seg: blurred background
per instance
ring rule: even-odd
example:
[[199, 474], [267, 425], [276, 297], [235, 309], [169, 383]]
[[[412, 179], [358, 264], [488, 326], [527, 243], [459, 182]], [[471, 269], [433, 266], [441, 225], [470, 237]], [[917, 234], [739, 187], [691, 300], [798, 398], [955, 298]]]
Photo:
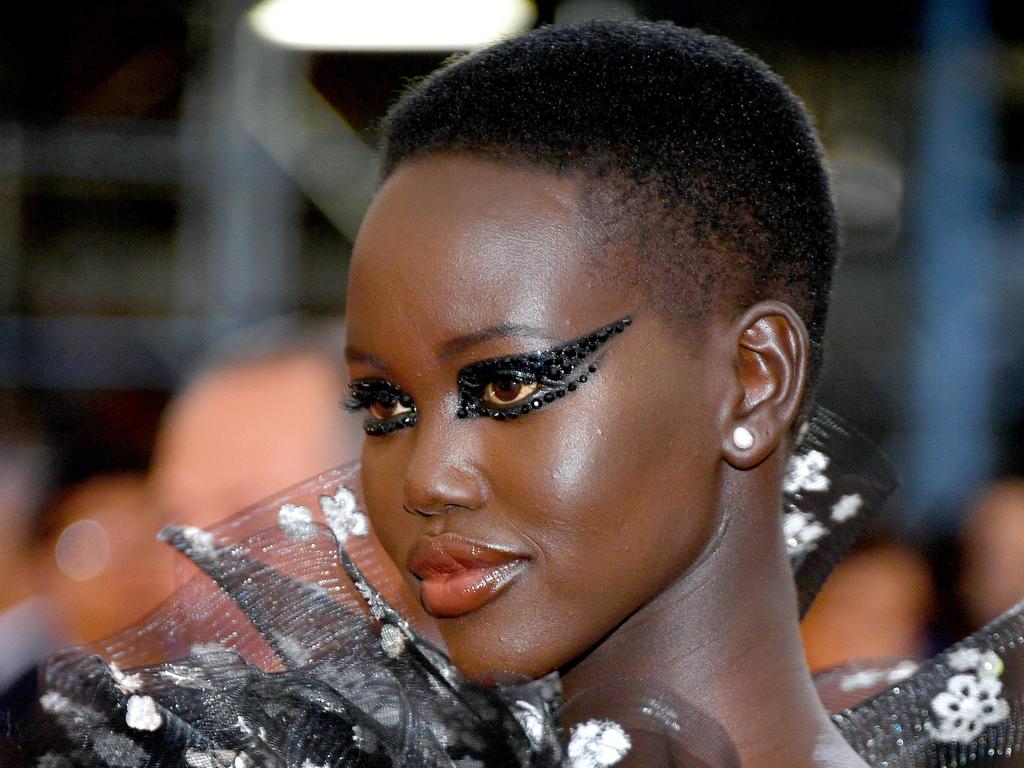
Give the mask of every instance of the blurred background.
[[835, 289], [821, 402], [850, 419], [885, 448], [904, 484], [865, 542], [841, 569], [807, 621], [808, 656], [818, 669], [854, 657], [920, 656], [992, 617], [1024, 595], [1024, 338], [1024, 15], [1017, 0], [864, 0], [852, 4], [794, 0], [416, 0], [105, 0], [59, 1], [6, 7], [0, 47], [0, 638], [18, 636], [0, 656], [0, 689], [9, 687], [53, 646], [105, 635], [155, 603], [170, 588], [172, 566], [151, 538], [166, 519], [203, 524], [355, 454], [359, 433], [335, 404], [345, 389], [339, 364], [348, 256], [361, 216], [375, 188], [375, 122], [404, 86], [451, 55], [540, 24], [623, 17], [667, 19], [726, 35], [757, 53], [784, 76], [815, 114], [832, 168], [846, 243]]

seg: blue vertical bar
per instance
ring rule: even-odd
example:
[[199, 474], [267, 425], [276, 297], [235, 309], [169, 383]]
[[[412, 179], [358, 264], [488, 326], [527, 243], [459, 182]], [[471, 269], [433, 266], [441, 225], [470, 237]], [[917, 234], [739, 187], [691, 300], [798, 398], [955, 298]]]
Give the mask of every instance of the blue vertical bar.
[[954, 528], [964, 498], [989, 475], [992, 451], [991, 406], [995, 337], [992, 325], [993, 233], [992, 210], [995, 180], [995, 115], [987, 11], [985, 0], [925, 0], [923, 40], [923, 95], [916, 216], [916, 229], [920, 246], [917, 276], [918, 313], [914, 337], [908, 341], [916, 351], [912, 374], [912, 441], [914, 468], [909, 487], [913, 516], [935, 533]]

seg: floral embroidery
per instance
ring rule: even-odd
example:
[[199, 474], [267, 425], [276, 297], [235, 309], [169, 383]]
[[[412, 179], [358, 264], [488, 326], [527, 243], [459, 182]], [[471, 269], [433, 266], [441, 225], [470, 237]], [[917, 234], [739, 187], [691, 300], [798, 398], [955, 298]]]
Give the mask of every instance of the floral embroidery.
[[855, 517], [863, 504], [863, 498], [857, 493], [844, 495], [832, 506], [831, 513], [831, 519], [837, 523], [843, 523]]
[[389, 658], [396, 658], [401, 655], [405, 648], [405, 638], [400, 629], [391, 623], [386, 623], [381, 626], [380, 632], [382, 649]]
[[619, 762], [631, 747], [631, 740], [621, 726], [613, 721], [592, 719], [573, 727], [567, 751], [572, 768], [605, 768]]
[[39, 701], [43, 710], [52, 713], [58, 713], [71, 710], [73, 706], [72, 702], [66, 697], [54, 691], [48, 691], [40, 697]]
[[341, 486], [333, 496], [320, 496], [320, 505], [330, 527], [338, 542], [339, 546], [344, 546], [350, 535], [363, 536], [367, 535], [369, 528], [366, 516], [357, 510], [355, 496], [346, 488]]
[[158, 730], [164, 722], [156, 707], [156, 703], [153, 698], [148, 696], [132, 695], [127, 702], [127, 710], [125, 720], [127, 725], [135, 730], [152, 731]]
[[940, 722], [931, 728], [932, 735], [939, 741], [967, 743], [977, 738], [985, 728], [1006, 719], [1009, 714], [1009, 706], [999, 695], [1002, 689], [1002, 683], [993, 677], [982, 680], [970, 674], [954, 675], [948, 682], [946, 690], [936, 695], [932, 702], [932, 710]]
[[109, 662], [108, 668], [117, 688], [123, 693], [128, 694], [136, 693], [142, 689], [142, 679], [140, 674], [136, 673], [129, 675], [125, 674], [118, 666], [115, 662]]
[[98, 711], [86, 705], [81, 704], [70, 699], [55, 691], [48, 691], [39, 698], [39, 703], [43, 710], [51, 714], [66, 727], [94, 726], [104, 721], [104, 716]]
[[180, 529], [181, 535], [188, 545], [191, 551], [191, 556], [201, 558], [210, 557], [216, 554], [216, 546], [214, 542], [213, 534], [198, 527], [192, 526], [185, 526]]
[[828, 529], [812, 515], [794, 508], [783, 515], [783, 531], [787, 549], [790, 555], [804, 554], [816, 548], [818, 540], [827, 535]]
[[286, 503], [278, 510], [278, 519], [279, 525], [287, 537], [293, 541], [306, 541], [312, 539], [316, 533], [316, 528], [312, 519], [312, 512], [305, 506]]
[[1002, 660], [994, 651], [981, 651], [975, 648], [966, 647], [958, 649], [947, 654], [946, 662], [954, 671], [961, 672], [974, 671], [980, 678], [991, 677], [1001, 677], [1004, 667]]
[[791, 457], [788, 464], [784, 484], [784, 491], [788, 493], [796, 493], [802, 490], [813, 491], [827, 491], [830, 486], [830, 480], [824, 473], [830, 462], [829, 458], [818, 450], [812, 450], [804, 454], [796, 454]]
[[918, 670], [918, 665], [911, 661], [904, 661], [891, 668], [874, 668], [866, 669], [843, 676], [840, 682], [840, 690], [846, 692], [869, 688], [883, 682], [890, 685], [900, 682], [914, 674]]
[[1002, 686], [1000, 679], [1004, 666], [998, 655], [991, 651], [981, 651], [975, 648], [961, 648], [947, 655], [946, 662], [953, 670], [961, 673], [952, 676], [947, 682], [946, 689], [935, 696], [930, 705], [939, 723], [929, 726], [929, 732], [937, 741], [967, 743], [973, 741], [988, 727], [999, 723], [1009, 717], [1009, 703], [1000, 697]]

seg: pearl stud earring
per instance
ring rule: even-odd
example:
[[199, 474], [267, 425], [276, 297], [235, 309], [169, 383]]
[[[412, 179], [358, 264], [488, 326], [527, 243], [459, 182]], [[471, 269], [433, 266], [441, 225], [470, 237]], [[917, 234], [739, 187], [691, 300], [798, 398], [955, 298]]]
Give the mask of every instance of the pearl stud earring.
[[755, 443], [754, 437], [750, 430], [743, 426], [735, 427], [732, 435], [732, 439], [736, 447], [742, 450], [749, 450]]

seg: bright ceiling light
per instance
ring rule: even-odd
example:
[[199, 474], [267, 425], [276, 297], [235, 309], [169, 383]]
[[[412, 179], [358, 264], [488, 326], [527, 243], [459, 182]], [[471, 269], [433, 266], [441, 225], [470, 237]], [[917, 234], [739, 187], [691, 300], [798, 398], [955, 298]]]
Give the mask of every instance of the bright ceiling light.
[[305, 50], [359, 51], [455, 51], [476, 49], [531, 28], [536, 18], [536, 8], [531, 0], [373, 0], [369, 2], [353, 0], [263, 0], [249, 12], [249, 23], [260, 36], [278, 45]]

